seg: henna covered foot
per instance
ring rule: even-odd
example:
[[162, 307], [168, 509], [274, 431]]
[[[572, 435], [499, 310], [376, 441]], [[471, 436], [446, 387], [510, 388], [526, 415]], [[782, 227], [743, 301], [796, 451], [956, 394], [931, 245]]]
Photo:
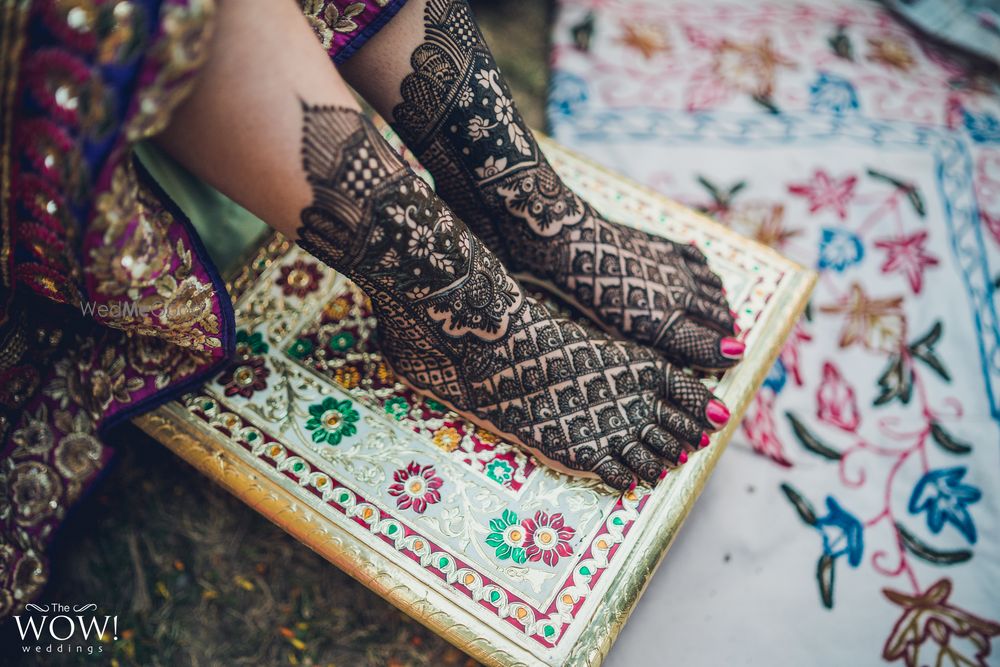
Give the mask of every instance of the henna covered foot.
[[677, 243], [608, 221], [564, 184], [548, 163], [511, 100], [511, 94], [478, 30], [465, 0], [427, 0], [424, 16], [425, 41], [411, 54], [412, 72], [401, 81], [402, 102], [393, 109], [393, 125], [434, 176], [440, 195], [512, 270], [565, 298], [609, 332], [652, 347], [680, 365], [712, 369], [728, 368], [742, 357], [743, 346], [734, 336], [734, 321], [718, 277], [709, 269], [704, 255], [692, 246]]
[[711, 407], [717, 402], [701, 383], [679, 372], [648, 348], [597, 335], [569, 320], [559, 319], [524, 293], [499, 260], [394, 153], [362, 115], [346, 109], [304, 106], [303, 165], [313, 192], [313, 202], [302, 211], [298, 244], [355, 281], [370, 296], [378, 321], [379, 342], [388, 363], [409, 386], [444, 403], [471, 420], [539, 454], [545, 461], [578, 473], [597, 476], [616, 489], [625, 489], [637, 478], [654, 482], [664, 469], [682, 461], [685, 452], [697, 448], [704, 432], [722, 427]]

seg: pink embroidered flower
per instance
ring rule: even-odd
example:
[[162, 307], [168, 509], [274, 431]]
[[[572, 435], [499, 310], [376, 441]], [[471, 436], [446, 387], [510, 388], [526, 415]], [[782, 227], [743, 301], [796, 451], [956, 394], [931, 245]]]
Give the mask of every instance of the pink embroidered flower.
[[412, 509], [418, 513], [423, 513], [429, 504], [439, 503], [441, 499], [440, 489], [443, 484], [443, 480], [437, 476], [434, 467], [430, 465], [421, 466], [415, 462], [411, 462], [405, 468], [395, 471], [394, 476], [395, 483], [389, 487], [390, 495], [397, 497], [397, 507], [401, 509]]
[[920, 294], [923, 283], [923, 274], [925, 269], [939, 264], [939, 259], [926, 253], [927, 231], [921, 231], [911, 235], [876, 241], [874, 245], [887, 253], [885, 262], [880, 269], [884, 273], [900, 272], [905, 275], [914, 293]]
[[792, 465], [785, 455], [783, 444], [777, 436], [774, 419], [774, 406], [775, 394], [770, 391], [762, 391], [757, 393], [741, 424], [742, 429], [750, 442], [755, 452], [769, 458], [780, 465], [788, 467]]
[[780, 354], [780, 359], [787, 373], [798, 386], [803, 386], [803, 381], [799, 360], [799, 349], [802, 344], [811, 341], [812, 337], [805, 329], [801, 321], [796, 324], [788, 338]]
[[825, 362], [822, 370], [823, 376], [822, 381], [817, 392], [817, 417], [822, 421], [838, 427], [846, 431], [854, 432], [860, 423], [860, 415], [854, 391], [852, 387], [843, 377], [836, 366], [830, 362]]
[[854, 195], [854, 190], [857, 180], [857, 176], [851, 175], [839, 180], [831, 176], [821, 169], [817, 169], [814, 173], [811, 181], [807, 183], [791, 184], [788, 187], [789, 192], [797, 195], [807, 197], [809, 204], [809, 212], [813, 213], [829, 207], [834, 210], [842, 221], [847, 218], [847, 207]]
[[559, 513], [550, 514], [540, 511], [535, 514], [534, 519], [527, 519], [522, 522], [522, 526], [526, 532], [525, 539], [525, 551], [529, 560], [534, 561], [542, 560], [547, 566], [553, 566], [558, 562], [560, 557], [569, 557], [573, 551], [569, 543], [575, 534], [575, 529], [565, 525], [563, 516]]

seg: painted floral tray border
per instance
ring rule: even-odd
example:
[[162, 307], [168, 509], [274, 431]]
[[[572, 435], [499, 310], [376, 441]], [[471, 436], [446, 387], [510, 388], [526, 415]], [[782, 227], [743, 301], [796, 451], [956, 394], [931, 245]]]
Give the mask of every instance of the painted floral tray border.
[[[641, 489], [622, 499], [611, 515], [624, 523], [619, 527], [607, 517], [611, 532], [597, 534], [591, 545], [606, 533], [621, 542], [641, 508], [662, 520], [640, 524], [639, 535], [617, 550], [629, 552], [628, 567], [615, 568], [613, 581], [601, 582], [605, 596], [593, 596], [588, 610], [582, 607], [587, 597], [577, 584], [597, 582], [597, 573], [581, 573], [590, 566], [579, 563], [568, 581], [579, 575], [586, 579], [566, 588], [555, 601], [561, 619], [568, 613], [573, 623], [566, 633], [556, 629], [549, 618], [523, 623], [524, 630], [535, 633], [543, 647], [550, 649], [541, 655], [452, 600], [440, 606], [427, 604], [433, 592], [421, 578], [381, 590], [366, 573], [362, 563], [379, 564], [381, 577], [406, 578], [406, 573], [375, 552], [360, 560], [345, 549], [346, 535], [324, 546], [313, 524], [325, 515], [299, 503], [309, 500], [282, 487], [281, 482], [238, 467], [248, 465], [247, 455], [266, 455], [270, 448], [275, 469], [299, 489], [336, 506], [386, 544], [409, 551], [410, 558], [426, 567], [435, 565], [440, 576], [483, 606], [510, 617], [530, 610], [525, 605], [505, 599], [505, 591], [443, 551], [434, 552], [431, 542], [405, 532], [393, 537], [400, 524], [311, 465], [308, 471], [294, 466], [307, 464], [262, 434], [258, 444], [246, 440], [248, 423], [236, 414], [211, 414], [198, 408], [198, 398], [187, 399], [192, 410], [178, 409], [176, 403], [137, 421], [142, 426], [284, 528], [377, 591], [481, 660], [494, 664], [525, 664], [524, 659], [557, 665], [572, 654], [592, 665], [600, 661], [676, 531], [722, 450], [729, 433], [720, 434], [715, 446], [696, 458], [653, 493]], [[705, 247], [719, 261], [748, 260], [754, 271], [772, 279], [747, 280], [738, 299], [758, 303], [761, 311], [750, 306], [740, 313], [751, 349], [760, 337], [767, 347], [751, 355], [742, 372], [725, 377], [717, 389], [739, 415], [766, 372], [811, 289], [813, 276], [762, 247], [751, 244], [705, 218], [584, 162], [547, 141], [546, 150], [558, 170], [575, 186], [586, 182], [588, 191], [615, 202], [617, 217], [647, 223], [635, 225], [681, 239], [689, 238], [695, 226]], [[230, 285], [234, 298], [248, 288], [290, 245], [275, 237]], [[215, 426], [221, 426], [237, 436], [242, 456], [228, 449]], [[268, 488], [269, 509], [251, 499], [263, 488]], [[242, 478], [240, 483], [227, 483], [227, 476]], [[282, 508], [279, 497], [294, 502]], [[471, 575], [475, 589], [465, 585]], [[594, 556], [590, 546], [584, 558]], [[609, 557], [617, 547], [605, 550]]]
[[[309, 462], [304, 442], [296, 444], [295, 434], [262, 436], [266, 420], [283, 429], [293, 402], [290, 398], [278, 420], [266, 416], [260, 403], [270, 404], [274, 395], [261, 402], [252, 391], [256, 403], [244, 404], [229, 392], [237, 389], [233, 376], [240, 371], [250, 377], [250, 366], [233, 366], [236, 370], [205, 387], [206, 394], [189, 396], [184, 403], [196, 415], [250, 448], [258, 467], [287, 475], [302, 487], [311, 488], [329, 507], [380, 535], [389, 547], [418, 561], [421, 566], [542, 645], [554, 647], [610, 563], [610, 559], [641, 511], [646, 489], [630, 492], [610, 507], [606, 500], [598, 506], [604, 515], [595, 534], [592, 521], [581, 548], [574, 549], [566, 542], [563, 556], [577, 561], [572, 568], [554, 573], [564, 580], [559, 590], [542, 602], [531, 602], [524, 592], [505, 587], [486, 565], [501, 567], [500, 561], [476, 564], [433, 538], [414, 523], [405, 505], [392, 506], [384, 492], [368, 496], [343, 478], [335, 494], [330, 470]], [[322, 267], [297, 247], [265, 260], [266, 269], [237, 304], [237, 318], [241, 324], [240, 337], [272, 352], [255, 358], [261, 371], [270, 366], [271, 382], [288, 387], [315, 384], [313, 361], [309, 355], [314, 346], [303, 334], [331, 326], [329, 347], [344, 348], [361, 343], [340, 324], [351, 321], [361, 295], [345, 279]], [[323, 401], [345, 406], [353, 418], [347, 439], [372, 443], [414, 438], [412, 433], [396, 433], [390, 426], [412, 427], [420, 440], [430, 439], [431, 425], [442, 420], [395, 415], [396, 401], [412, 406], [415, 396], [397, 384], [392, 395], [349, 391], [352, 387], [344, 385], [340, 366], [336, 383], [322, 372], [328, 393]], [[716, 244], [715, 257], [739, 266], [745, 288], [733, 291], [744, 296], [740, 302], [747, 331], [783, 273], [739, 253], [729, 240], [697, 234], [696, 240], [705, 246]], [[412, 471], [402, 467], [396, 473], [400, 500], [407, 475], [426, 472], [430, 477], [420, 483], [426, 491], [429, 483], [443, 484], [441, 470], [411, 462]], [[507, 527], [527, 533], [528, 523], [508, 509], [500, 516], [484, 517], [501, 537]], [[598, 201], [604, 199], [603, 184], [584, 174], [570, 176]], [[476, 433], [475, 427], [454, 415], [447, 418], [461, 433]], [[331, 306], [337, 306], [334, 321], [320, 326]], [[360, 521], [353, 508], [356, 495], [362, 498]], [[377, 373], [370, 366], [360, 372], [369, 382]], [[313, 442], [322, 425], [309, 421]], [[355, 332], [360, 339], [369, 339], [371, 327]], [[543, 517], [563, 522], [562, 514], [550, 512]], [[634, 221], [648, 218], [644, 211], [636, 211]], [[307, 443], [310, 437], [300, 429], [299, 436]], [[681, 238], [685, 230], [678, 227], [673, 233]], [[364, 308], [360, 321], [371, 319]], [[337, 430], [335, 444], [341, 444], [341, 432]], [[333, 451], [323, 447], [320, 458]], [[515, 461], [515, 473], [525, 470]], [[275, 352], [282, 349], [292, 360]], [[223, 406], [231, 410], [217, 415]], [[661, 214], [663, 225], [670, 220]], [[422, 515], [425, 505], [415, 510]], [[612, 202], [621, 199], [612, 193]]]

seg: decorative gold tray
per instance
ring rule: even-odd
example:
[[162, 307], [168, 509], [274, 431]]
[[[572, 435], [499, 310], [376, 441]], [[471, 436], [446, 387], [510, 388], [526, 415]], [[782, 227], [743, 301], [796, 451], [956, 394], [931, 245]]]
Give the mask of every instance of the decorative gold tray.
[[337, 566], [480, 661], [493, 665], [596, 665], [601, 662], [674, 537], [808, 298], [815, 274], [688, 209], [606, 171], [547, 141], [543, 149], [566, 181], [609, 217], [670, 238], [698, 243], [725, 282], [748, 348], [746, 360], [714, 387], [735, 415], [728, 428], [654, 489], [643, 486], [618, 496], [593, 481], [569, 478], [541, 466], [515, 448], [396, 383], [371, 341], [374, 324], [363, 295], [348, 281], [279, 237], [271, 240], [233, 282], [240, 350], [246, 357], [199, 390], [135, 420], [141, 428]]

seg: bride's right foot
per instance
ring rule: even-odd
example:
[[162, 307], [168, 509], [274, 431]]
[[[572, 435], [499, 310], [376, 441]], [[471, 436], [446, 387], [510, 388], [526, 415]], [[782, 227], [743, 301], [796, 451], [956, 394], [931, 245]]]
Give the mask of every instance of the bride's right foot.
[[599, 336], [569, 320], [557, 318], [525, 294], [498, 260], [415, 174], [407, 168], [366, 119], [350, 109], [304, 106], [303, 166], [313, 191], [313, 203], [302, 211], [298, 244], [357, 283], [371, 298], [378, 320], [379, 343], [387, 361], [407, 385], [445, 404], [472, 421], [532, 451], [555, 467], [598, 477], [617, 489], [627, 489], [637, 477], [654, 482], [668, 467], [685, 461], [687, 452], [705, 443], [705, 432], [719, 429], [729, 420], [728, 410], [697, 380], [674, 369], [648, 348]]

